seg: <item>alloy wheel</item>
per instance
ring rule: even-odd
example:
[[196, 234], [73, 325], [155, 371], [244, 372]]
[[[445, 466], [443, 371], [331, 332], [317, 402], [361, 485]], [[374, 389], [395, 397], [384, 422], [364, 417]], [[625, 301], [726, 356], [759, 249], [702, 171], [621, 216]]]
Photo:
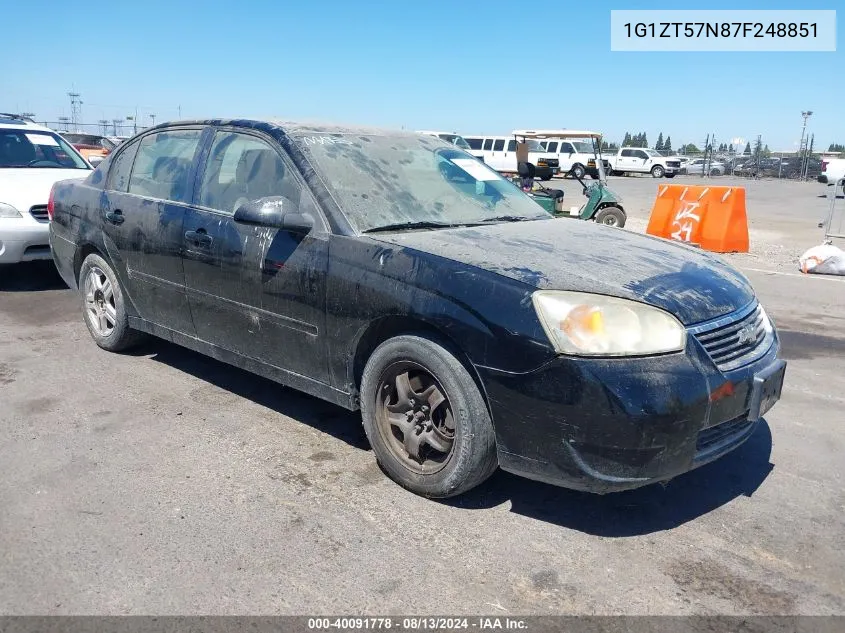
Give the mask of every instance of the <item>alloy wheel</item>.
[[86, 277], [84, 286], [86, 315], [90, 325], [100, 336], [107, 337], [114, 331], [117, 318], [114, 291], [112, 284], [101, 268], [95, 266], [90, 269]]

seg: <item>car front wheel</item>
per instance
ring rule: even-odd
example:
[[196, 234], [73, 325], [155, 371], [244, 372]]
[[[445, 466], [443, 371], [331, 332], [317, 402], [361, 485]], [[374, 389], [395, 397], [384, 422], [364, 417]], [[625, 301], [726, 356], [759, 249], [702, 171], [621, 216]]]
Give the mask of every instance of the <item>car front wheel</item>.
[[653, 167], [651, 171], [651, 175], [655, 178], [661, 178], [664, 176], [665, 172], [664, 168], [659, 165], [657, 165]]
[[137, 343], [143, 338], [142, 334], [129, 328], [124, 295], [115, 274], [107, 262], [98, 254], [91, 254], [83, 261], [79, 276], [79, 285], [85, 322], [92, 337], [99, 347], [111, 351], [122, 351]]
[[405, 488], [426, 497], [445, 498], [460, 494], [480, 484], [494, 472], [497, 466], [495, 439], [491, 418], [480, 390], [464, 365], [440, 343], [421, 335], [402, 335], [382, 343], [368, 360], [361, 380], [361, 409], [364, 428], [378, 462], [390, 477]]

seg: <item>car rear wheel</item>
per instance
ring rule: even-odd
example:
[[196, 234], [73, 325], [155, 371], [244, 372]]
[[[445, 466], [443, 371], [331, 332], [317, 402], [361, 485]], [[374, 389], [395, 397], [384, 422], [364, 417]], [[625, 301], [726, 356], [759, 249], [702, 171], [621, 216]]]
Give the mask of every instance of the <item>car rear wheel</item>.
[[84, 260], [80, 270], [79, 285], [85, 322], [92, 337], [99, 347], [111, 351], [122, 351], [139, 342], [143, 338], [142, 334], [129, 328], [123, 292], [115, 274], [107, 262], [98, 254], [91, 254]]
[[491, 418], [478, 387], [464, 365], [442, 345], [429, 338], [417, 335], [402, 335], [382, 343], [368, 360], [361, 380], [361, 409], [364, 428], [379, 464], [394, 481], [415, 493], [431, 498], [444, 498], [461, 494], [486, 480], [497, 468], [495, 439]]
[[585, 175], [585, 169], [581, 164], [576, 164], [570, 169], [570, 174], [579, 179], [583, 179]]
[[596, 223], [623, 228], [626, 221], [626, 214], [621, 208], [614, 206], [608, 206], [599, 210], [596, 215], [595, 218]]
[[656, 165], [652, 168], [651, 173], [652, 177], [656, 178], [660, 178], [664, 177], [665, 173], [665, 169], [660, 165]]

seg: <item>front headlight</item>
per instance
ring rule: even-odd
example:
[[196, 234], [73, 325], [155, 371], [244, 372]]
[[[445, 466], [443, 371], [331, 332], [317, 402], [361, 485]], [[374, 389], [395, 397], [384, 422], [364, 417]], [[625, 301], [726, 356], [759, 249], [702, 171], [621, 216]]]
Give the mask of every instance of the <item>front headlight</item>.
[[557, 351], [566, 354], [592, 356], [626, 356], [656, 354], [684, 350], [686, 342], [686, 330], [676, 318], [663, 310], [638, 302], [612, 297], [587, 293], [560, 291], [537, 291], [532, 296], [533, 304], [546, 333]]
[[0, 218], [13, 218], [22, 217], [22, 215], [16, 208], [11, 205], [4, 203], [0, 202]]

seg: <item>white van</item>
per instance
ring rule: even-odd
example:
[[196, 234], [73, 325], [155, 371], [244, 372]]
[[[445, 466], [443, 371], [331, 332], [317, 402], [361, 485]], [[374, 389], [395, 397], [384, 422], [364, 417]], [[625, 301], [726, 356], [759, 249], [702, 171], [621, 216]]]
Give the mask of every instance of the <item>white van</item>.
[[466, 140], [460, 135], [453, 133], [433, 131], [417, 131], [418, 134], [433, 136], [452, 144], [465, 151], [469, 151], [470, 147]]
[[[583, 139], [563, 138], [554, 138], [554, 135], [569, 136], [576, 133], [568, 130], [548, 131], [549, 140], [539, 141], [549, 156], [555, 156], [558, 160], [561, 175], [571, 173], [578, 178], [584, 178], [587, 174], [595, 179], [600, 178], [596, 163], [596, 152], [592, 140], [588, 137]], [[610, 166], [608, 160], [603, 160], [606, 173], [609, 173]], [[584, 132], [585, 135], [595, 133], [589, 132]]]
[[[469, 145], [469, 153], [483, 159], [485, 163], [497, 171], [505, 173], [517, 173], [517, 139], [513, 136], [498, 136], [466, 135], [465, 139]], [[540, 143], [532, 139], [527, 139], [529, 154], [529, 160], [535, 167], [537, 177], [543, 180], [549, 180], [559, 171], [557, 157], [546, 153]]]

